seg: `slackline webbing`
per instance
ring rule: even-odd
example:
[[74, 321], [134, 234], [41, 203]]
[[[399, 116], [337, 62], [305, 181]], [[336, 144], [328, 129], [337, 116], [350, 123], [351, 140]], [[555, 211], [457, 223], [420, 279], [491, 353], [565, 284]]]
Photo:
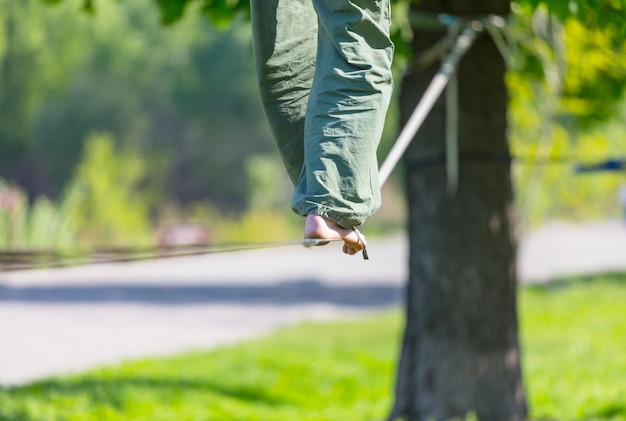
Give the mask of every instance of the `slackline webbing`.
[[120, 263], [169, 258], [194, 256], [221, 253], [282, 247], [298, 245], [308, 248], [326, 243], [344, 241], [340, 239], [304, 239], [302, 240], [294, 240], [258, 243], [237, 244], [218, 246], [194, 246], [160, 247], [137, 249], [128, 248], [65, 253], [59, 251], [49, 250], [0, 251], [0, 271], [15, 271], [45, 268], [53, 268], [94, 264], [115, 263]]
[[494, 41], [495, 45], [507, 61], [509, 56], [506, 38], [502, 33], [507, 21], [501, 16], [491, 15], [469, 19], [445, 14], [433, 15], [420, 13], [411, 15], [411, 24], [426, 30], [435, 30], [448, 29], [448, 34], [438, 43], [421, 55], [416, 64], [421, 67], [425, 67], [437, 59], [443, 57], [441, 66], [419, 101], [382, 165], [379, 172], [380, 187], [384, 185], [443, 91], [448, 85], [446, 101], [446, 168], [448, 192], [452, 194], [456, 191], [458, 183], [459, 154], [458, 141], [458, 87], [455, 75], [459, 62], [469, 50], [479, 33], [487, 31]]

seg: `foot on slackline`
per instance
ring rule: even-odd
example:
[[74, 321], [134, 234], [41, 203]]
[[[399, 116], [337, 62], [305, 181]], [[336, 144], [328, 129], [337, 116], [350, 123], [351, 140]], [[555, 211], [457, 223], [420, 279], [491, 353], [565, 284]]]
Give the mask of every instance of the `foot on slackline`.
[[[306, 220], [304, 234], [305, 239], [335, 240], [340, 239], [344, 241], [343, 252], [349, 255], [354, 255], [363, 250], [366, 242], [362, 234], [358, 233], [355, 229], [342, 227], [335, 222], [318, 215], [308, 214]], [[324, 245], [328, 243], [321, 243], [317, 245]]]

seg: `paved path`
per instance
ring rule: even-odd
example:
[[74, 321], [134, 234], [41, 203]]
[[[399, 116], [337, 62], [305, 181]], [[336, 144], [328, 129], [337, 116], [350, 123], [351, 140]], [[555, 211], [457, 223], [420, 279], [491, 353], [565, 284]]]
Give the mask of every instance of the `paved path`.
[[[51, 375], [75, 372], [96, 366], [116, 363], [124, 359], [173, 354], [192, 349], [213, 347], [255, 337], [301, 321], [351, 317], [399, 305], [402, 301], [402, 287], [407, 277], [407, 242], [403, 236], [370, 241], [370, 261], [343, 255], [338, 244], [311, 249], [297, 247], [171, 259], [158, 261], [0, 274], [0, 385], [20, 384]], [[626, 229], [616, 223], [581, 226], [552, 225], [524, 239], [520, 251], [520, 275], [524, 281], [541, 281], [551, 277], [580, 272], [626, 269]]]
[[406, 275], [406, 245], [402, 236], [377, 241], [370, 240], [371, 261], [364, 262], [359, 256], [344, 256], [338, 243], [311, 249], [291, 247], [123, 264], [112, 264], [39, 271], [0, 274], [0, 384], [19, 384], [53, 374], [73, 372], [130, 358], [172, 354], [196, 348], [209, 348], [255, 337], [304, 320], [320, 320], [354, 316], [395, 306], [401, 301], [401, 287]]
[[548, 225], [526, 237], [521, 239], [518, 261], [518, 266], [520, 279], [525, 282], [539, 282], [570, 275], [587, 274], [626, 270], [626, 224], [616, 221], [590, 223], [579, 225], [563, 223], [555, 223]]

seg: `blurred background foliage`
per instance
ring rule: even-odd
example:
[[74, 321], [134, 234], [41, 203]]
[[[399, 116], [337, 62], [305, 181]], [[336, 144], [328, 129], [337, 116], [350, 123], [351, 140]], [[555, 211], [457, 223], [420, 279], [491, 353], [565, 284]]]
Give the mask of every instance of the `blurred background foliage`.
[[[279, 160], [259, 101], [253, 66], [246, 2], [227, 0], [180, 1], [48, 0], [0, 0], [0, 179], [0, 248], [167, 244], [185, 242], [247, 242], [299, 238], [301, 221], [288, 210], [291, 188]], [[520, 215], [528, 227], [551, 218], [611, 218], [619, 216], [618, 187], [626, 181], [625, 172], [575, 174], [573, 164], [624, 156], [626, 109], [623, 97], [626, 80], [625, 29], [615, 13], [624, 13], [622, 2], [607, 2], [607, 9], [591, 7], [592, 2], [554, 2], [520, 1], [513, 4], [514, 15], [509, 26], [512, 42], [509, 71], [511, 139]], [[383, 231], [403, 226], [405, 219], [401, 178], [397, 175], [384, 190], [384, 206], [368, 228]], [[405, 46], [412, 33], [402, 12], [394, 22], [394, 38], [397, 44], [396, 73], [398, 80], [409, 58]], [[380, 154], [385, 155], [398, 131], [397, 103], [392, 104]], [[393, 6], [400, 10], [407, 5], [398, 0]]]
[[602, 7], [591, 7], [591, 2], [573, 2], [566, 8], [559, 8], [558, 2], [552, 2], [549, 8], [542, 3], [532, 2], [513, 3], [516, 20], [511, 33], [516, 42], [507, 79], [510, 91], [509, 114], [511, 145], [515, 159], [513, 164], [518, 206], [522, 230], [529, 229], [547, 220], [562, 219], [575, 220], [616, 218], [622, 215], [619, 193], [626, 183], [626, 170], [614, 171], [578, 172], [579, 166], [601, 164], [609, 160], [626, 160], [626, 133], [623, 129], [626, 119], [626, 104], [623, 99], [626, 85], [626, 31], [623, 26], [626, 15], [601, 14]]

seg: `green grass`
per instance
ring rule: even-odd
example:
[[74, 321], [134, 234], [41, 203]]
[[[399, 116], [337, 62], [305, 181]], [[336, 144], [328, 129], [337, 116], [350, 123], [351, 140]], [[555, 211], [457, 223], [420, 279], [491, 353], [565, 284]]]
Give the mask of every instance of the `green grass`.
[[364, 322], [314, 325], [310, 324], [287, 330], [270, 338], [208, 352], [191, 353], [174, 358], [142, 360], [65, 379], [40, 382], [26, 387], [10, 389], [0, 393], [0, 420], [74, 420], [79, 421], [102, 420], [174, 420], [178, 421], [229, 420], [375, 420], [387, 411], [391, 401], [389, 391], [392, 385], [393, 364], [399, 328], [399, 318], [395, 314], [369, 319]]
[[[353, 322], [302, 325], [261, 340], [208, 352], [197, 352], [166, 359], [148, 359], [95, 370], [81, 375], [43, 381], [22, 387], [0, 389], [0, 421], [173, 420], [177, 421], [232, 420], [362, 421], [383, 419], [391, 406], [395, 365], [402, 323], [398, 311]], [[547, 287], [523, 288], [520, 295], [520, 322], [522, 330], [525, 379], [533, 420], [626, 420], [626, 275], [554, 283]]]
[[521, 324], [526, 384], [533, 418], [564, 420], [626, 420], [626, 274], [605, 276], [598, 279], [583, 279], [555, 282], [546, 287], [526, 288], [521, 293]]

